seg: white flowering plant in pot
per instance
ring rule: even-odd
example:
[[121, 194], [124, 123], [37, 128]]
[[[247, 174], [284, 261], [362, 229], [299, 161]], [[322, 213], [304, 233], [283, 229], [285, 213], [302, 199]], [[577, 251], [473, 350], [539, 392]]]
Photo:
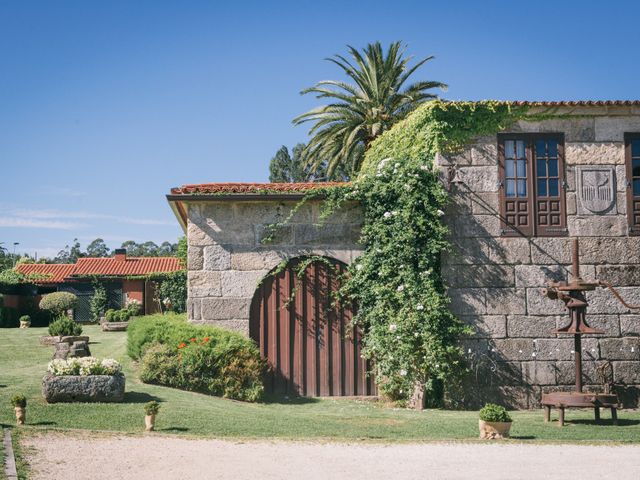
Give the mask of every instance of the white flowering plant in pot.
[[85, 376], [90, 375], [115, 375], [121, 373], [122, 370], [121, 365], [117, 360], [107, 358], [102, 360], [93, 357], [75, 357], [64, 360], [62, 359], [55, 359], [48, 363], [47, 371], [54, 376], [77, 375]]

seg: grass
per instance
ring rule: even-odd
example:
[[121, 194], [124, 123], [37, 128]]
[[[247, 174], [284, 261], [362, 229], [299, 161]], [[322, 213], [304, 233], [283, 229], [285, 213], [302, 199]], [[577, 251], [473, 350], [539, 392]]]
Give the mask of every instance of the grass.
[[[94, 356], [115, 358], [122, 362], [127, 380], [125, 402], [120, 404], [45, 404], [41, 394], [41, 380], [53, 351], [52, 347], [39, 346], [39, 337], [46, 334], [46, 328], [0, 329], [0, 423], [11, 426], [16, 422], [9, 400], [14, 393], [23, 393], [28, 397], [27, 426], [20, 429], [24, 434], [36, 429], [76, 429], [133, 433], [142, 433], [144, 426], [143, 404], [152, 399], [162, 403], [156, 426], [159, 433], [207, 437], [390, 441], [471, 440], [478, 437], [478, 412], [436, 410], [416, 411], [392, 408], [376, 402], [339, 399], [288, 399], [260, 404], [250, 404], [157, 386], [143, 384], [138, 380], [137, 367], [125, 354], [126, 333], [100, 331], [98, 326], [87, 326], [84, 333], [91, 336], [91, 351]], [[522, 441], [605, 442], [640, 442], [640, 411], [620, 411], [621, 425], [616, 427], [606, 422], [602, 425], [593, 424], [591, 411], [571, 411], [567, 414], [569, 425], [559, 429], [555, 424], [544, 424], [542, 411], [521, 411], [512, 413], [515, 422], [512, 429], [513, 437]]]

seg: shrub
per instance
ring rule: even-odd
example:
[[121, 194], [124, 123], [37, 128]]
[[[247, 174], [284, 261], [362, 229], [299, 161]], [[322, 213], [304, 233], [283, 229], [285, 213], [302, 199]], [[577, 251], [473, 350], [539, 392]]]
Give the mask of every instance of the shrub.
[[124, 309], [116, 310], [110, 309], [105, 312], [105, 320], [108, 322], [125, 322], [129, 320], [132, 315], [131, 311], [128, 307]]
[[156, 401], [148, 401], [144, 406], [144, 410], [146, 415], [157, 415], [159, 411], [160, 407], [160, 404]]
[[117, 310], [112, 309], [108, 309], [105, 313], [104, 318], [105, 316], [105, 321], [110, 322], [116, 321], [114, 319], [114, 315], [116, 311]]
[[62, 315], [50, 324], [48, 331], [51, 336], [77, 336], [81, 335], [83, 330], [81, 325], [76, 323], [65, 315]]
[[511, 422], [512, 420], [507, 411], [504, 407], [494, 404], [488, 403], [480, 410], [479, 415], [480, 420], [488, 422]]
[[90, 301], [90, 308], [91, 314], [93, 321], [99, 321], [101, 316], [105, 310], [107, 306], [108, 300], [107, 291], [103, 284], [97, 281], [93, 284], [94, 288], [94, 293]]
[[134, 299], [129, 299], [126, 304], [125, 309], [125, 310], [129, 312], [129, 317], [133, 316], [137, 316], [140, 312], [142, 308], [142, 307], [141, 303]]
[[28, 315], [24, 315], [19, 318], [20, 323], [21, 322], [31, 322], [31, 317]]
[[40, 308], [51, 312], [57, 317], [65, 313], [67, 310], [75, 308], [77, 304], [77, 298], [74, 294], [67, 292], [56, 292], [45, 295], [40, 302]]
[[186, 323], [183, 316], [172, 315], [140, 317], [128, 327], [128, 352], [134, 358], [142, 358], [141, 379], [147, 383], [152, 383], [246, 401], [259, 401], [264, 391], [262, 380], [264, 365], [255, 343], [239, 334], [215, 327], [191, 325]]
[[93, 357], [74, 357], [67, 359], [55, 359], [48, 363], [47, 371], [55, 376], [74, 375], [114, 375], [121, 372], [121, 367], [120, 363], [113, 359], [106, 358], [101, 361]]
[[27, 402], [27, 400], [25, 396], [21, 394], [15, 394], [11, 399], [11, 404], [13, 407], [26, 408]]

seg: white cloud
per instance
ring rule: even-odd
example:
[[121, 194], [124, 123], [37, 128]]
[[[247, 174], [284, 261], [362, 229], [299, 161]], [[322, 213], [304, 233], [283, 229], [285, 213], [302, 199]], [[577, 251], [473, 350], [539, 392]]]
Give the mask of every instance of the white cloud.
[[[147, 225], [172, 226], [176, 224], [175, 221], [140, 218], [95, 213], [83, 211], [67, 211], [40, 209], [23, 209], [25, 208], [10, 209], [5, 207], [1, 209], [5, 211], [9, 216], [9, 220], [19, 220], [27, 222], [33, 222], [37, 219], [56, 220], [57, 222], [51, 222], [64, 224], [68, 222], [59, 222], [61, 220], [105, 220], [119, 223], [135, 225]], [[72, 228], [78, 224], [67, 223]]]
[[56, 220], [49, 220], [14, 217], [10, 217], [8, 218], [0, 218], [0, 227], [25, 228], [59, 229], [64, 230], [71, 230], [84, 226], [81, 224]]

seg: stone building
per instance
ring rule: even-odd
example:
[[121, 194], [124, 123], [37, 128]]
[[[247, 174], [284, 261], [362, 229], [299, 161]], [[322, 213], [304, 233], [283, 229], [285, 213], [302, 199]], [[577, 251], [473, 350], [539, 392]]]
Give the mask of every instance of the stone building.
[[[443, 258], [442, 265], [453, 312], [477, 331], [464, 345], [473, 371], [466, 383], [463, 401], [468, 406], [491, 400], [522, 408], [538, 406], [541, 393], [552, 387], [570, 387], [574, 381], [572, 339], [560, 337], [550, 332], [568, 322], [564, 303], [547, 299], [541, 292], [549, 280], [567, 280], [571, 261], [570, 238], [579, 237], [582, 278], [606, 280], [615, 286], [627, 302], [640, 304], [640, 179], [640, 102], [541, 102], [530, 108], [550, 112], [550, 118], [542, 121], [520, 121], [498, 134], [475, 139], [463, 152], [436, 158], [448, 183], [452, 201], [444, 219], [450, 225], [453, 252]], [[189, 288], [188, 313], [190, 321], [213, 323], [251, 334], [252, 316], [260, 315], [255, 305], [259, 282], [282, 261], [312, 253], [348, 264], [360, 253], [358, 205], [350, 205], [318, 227], [319, 202], [311, 202], [295, 213], [292, 221], [267, 246], [261, 242], [267, 225], [285, 218], [311, 184], [269, 186], [254, 184], [203, 184], [175, 188], [167, 198], [189, 237]], [[586, 388], [601, 388], [603, 383], [614, 383], [626, 405], [637, 405], [640, 382], [640, 315], [628, 310], [603, 288], [589, 293], [588, 319], [591, 325], [604, 330], [606, 334], [583, 339], [583, 364]], [[296, 375], [294, 348], [283, 362], [289, 366], [283, 375]], [[325, 389], [324, 394], [342, 394], [342, 386]], [[335, 364], [345, 361], [329, 354]], [[279, 339], [286, 344], [287, 329]], [[255, 337], [260, 342], [268, 337]]]

